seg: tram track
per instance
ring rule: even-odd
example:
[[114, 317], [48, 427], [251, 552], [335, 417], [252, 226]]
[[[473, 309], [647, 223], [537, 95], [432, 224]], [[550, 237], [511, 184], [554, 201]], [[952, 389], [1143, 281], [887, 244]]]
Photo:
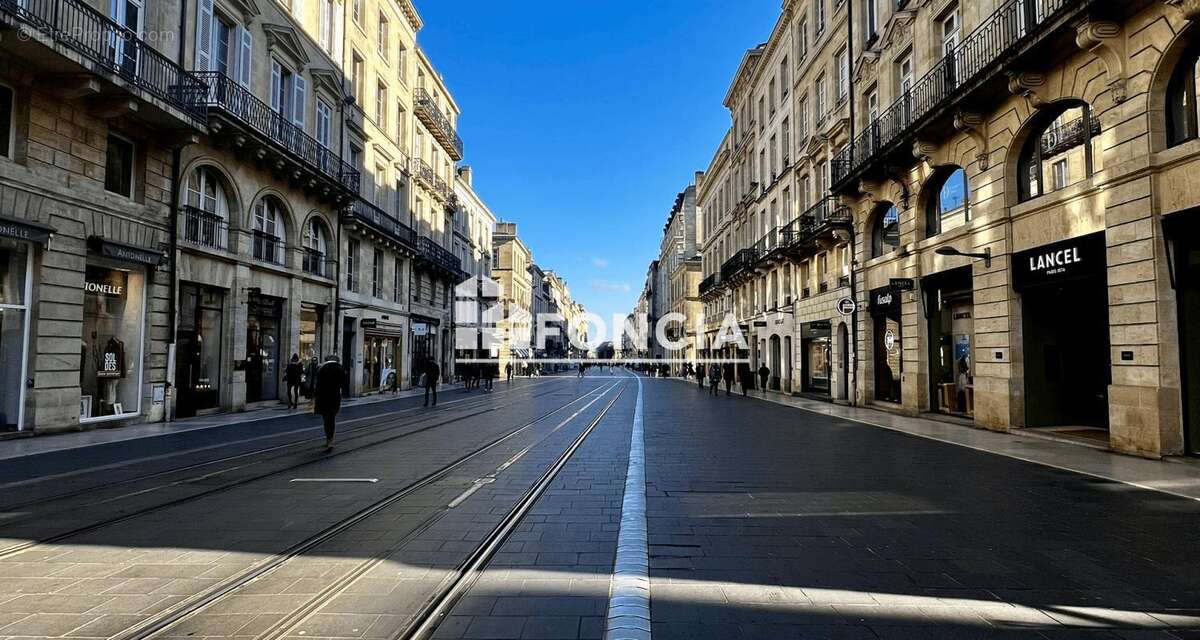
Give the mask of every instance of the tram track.
[[[427, 432], [446, 425], [456, 423], [518, 403], [518, 398], [511, 403], [499, 406], [489, 406], [476, 411], [474, 406], [468, 413], [389, 436], [353, 448], [341, 448], [315, 459], [308, 459], [205, 489], [199, 492], [124, 513], [117, 516], [38, 539], [28, 540], [0, 548], [0, 561], [43, 545], [54, 544], [143, 516], [158, 511], [229, 491], [248, 484], [314, 464]], [[165, 488], [200, 482], [234, 470], [228, 468], [223, 470], [176, 481], [123, 496], [127, 497]], [[569, 402], [542, 416], [539, 420], [583, 399], [597, 391], [597, 387], [575, 398]], [[375, 431], [357, 436], [361, 438], [376, 434], [386, 429], [381, 428]], [[264, 458], [249, 465], [241, 465], [238, 469], [269, 461]], [[288, 454], [282, 454], [269, 459], [278, 459]], [[550, 394], [552, 390], [534, 396]]]
[[[539, 440], [540, 444], [598, 402], [622, 383], [614, 382], [591, 390], [500, 435], [379, 499], [331, 525], [208, 589], [113, 636], [110, 640], [148, 640], [199, 614], [231, 594], [343, 534], [389, 507], [449, 476], [453, 472], [506, 442], [531, 429], [551, 416], [593, 395], [593, 399], [560, 422]], [[451, 507], [447, 506], [426, 517], [409, 532], [382, 552], [360, 563], [263, 633], [256, 640], [278, 639], [359, 578], [378, 565], [434, 523]], [[535, 485], [517, 504], [505, 521], [521, 518], [595, 426], [600, 421], [623, 392], [623, 387], [591, 422]], [[513, 526], [498, 528], [481, 545], [493, 550], [489, 542], [498, 535], [510, 533]]]
[[[56, 501], [118, 486], [140, 482], [290, 447], [323, 441], [323, 435], [318, 435], [236, 454], [84, 487], [66, 492], [44, 496], [18, 503], [0, 504], [0, 511], [12, 511], [52, 501]], [[316, 422], [311, 426], [209, 445], [62, 473], [0, 484], [0, 490], [64, 480], [68, 478], [173, 458], [265, 440], [270, 440], [314, 431], [320, 425]], [[378, 431], [383, 429], [409, 425], [438, 416], [422, 415], [407, 423], [393, 421], [393, 416], [421, 411], [426, 407], [417, 406], [343, 420], [339, 426], [388, 419], [385, 424], [373, 423], [338, 431], [342, 441], [359, 438], [370, 433], [347, 437], [345, 435], [367, 430]], [[466, 402], [474, 403], [465, 407], [455, 407], [454, 410], [489, 405], [490, 401], [479, 396], [443, 402], [442, 406]], [[548, 380], [526, 385], [520, 389], [500, 392], [494, 395], [523, 392], [535, 386], [546, 384]], [[534, 398], [554, 392], [549, 391], [524, 397]], [[296, 414], [288, 417], [301, 417], [309, 414]], [[513, 401], [495, 408], [511, 406]]]

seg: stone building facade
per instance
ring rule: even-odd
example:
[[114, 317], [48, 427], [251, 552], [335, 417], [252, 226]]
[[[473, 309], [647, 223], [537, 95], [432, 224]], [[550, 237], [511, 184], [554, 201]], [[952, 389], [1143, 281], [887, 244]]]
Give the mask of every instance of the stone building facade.
[[[180, 166], [177, 152], [205, 132], [204, 84], [181, 65], [179, 39], [158, 37], [177, 29], [177, 15], [168, 3], [129, 13], [80, 1], [54, 3], [11, 3], [0, 9], [5, 36], [0, 44], [0, 215], [0, 358], [5, 364], [0, 380], [0, 430], [55, 430], [159, 420], [165, 415], [174, 308], [171, 264], [173, 176]], [[70, 27], [83, 24], [92, 28], [88, 35]], [[95, 47], [96, 40], [112, 46]]]
[[[846, 400], [853, 367], [848, 319], [837, 311], [837, 301], [851, 293], [849, 212], [827, 196], [831, 156], [849, 135], [849, 79], [841, 70], [848, 61], [845, 2], [812, 0], [786, 3], [768, 41], [745, 53], [724, 101], [733, 123], [699, 182], [704, 238], [702, 251], [703, 277], [698, 293], [705, 305], [707, 352], [712, 357], [747, 358], [753, 370], [765, 364], [771, 372], [767, 386], [772, 391], [810, 393], [818, 397]], [[727, 343], [719, 349], [711, 348], [726, 314], [730, 314], [746, 339], [747, 350]]]
[[[854, 4], [854, 23], [847, 25], [845, 1], [799, 0], [786, 3], [771, 40], [747, 53], [726, 103], [735, 119], [698, 186], [705, 232], [701, 293], [710, 340], [728, 309], [753, 337], [751, 358], [763, 350], [755, 319], [772, 327], [770, 289], [761, 291], [763, 243], [750, 230], [762, 231], [762, 205], [781, 178], [761, 156], [775, 120], [758, 108], [761, 75], [777, 68], [779, 51], [791, 51], [793, 136], [788, 149], [796, 218], [807, 226], [808, 247], [829, 261], [803, 272], [804, 257], [791, 250], [773, 264], [793, 264], [789, 334], [794, 354], [792, 393], [812, 385], [806, 340], [829, 337], [829, 396], [902, 413], [933, 414], [995, 430], [1030, 429], [1106, 444], [1116, 451], [1151, 457], [1200, 453], [1200, 365], [1196, 223], [1199, 194], [1188, 179], [1197, 151], [1196, 77], [1200, 4], [1186, 0], [1124, 2], [1047, 0], [862, 2]], [[795, 231], [778, 236], [781, 244], [795, 243]], [[827, 232], [812, 230], [825, 219]]]

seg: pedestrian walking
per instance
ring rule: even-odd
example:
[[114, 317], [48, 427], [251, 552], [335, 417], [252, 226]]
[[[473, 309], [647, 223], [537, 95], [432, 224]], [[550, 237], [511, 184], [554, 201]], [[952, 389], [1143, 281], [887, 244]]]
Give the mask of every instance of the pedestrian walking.
[[721, 378], [721, 367], [716, 363], [712, 363], [709, 367], [709, 372], [708, 372], [710, 383], [711, 395], [718, 395]]
[[[706, 374], [705, 368], [703, 364], [697, 363], [694, 368], [693, 373], [698, 383], [699, 388], [703, 391], [704, 385], [704, 381]], [[689, 367], [691, 366], [689, 363]]]
[[304, 373], [304, 368], [300, 361], [299, 353], [294, 353], [288, 365], [286, 366], [284, 378], [286, 384], [288, 405], [288, 409], [297, 408], [300, 394], [300, 389]]
[[733, 362], [724, 362], [722, 369], [722, 377], [724, 381], [726, 394], [727, 396], [731, 395], [731, 388], [733, 383], [735, 372], [735, 368]]
[[585, 373], [585, 366], [582, 362], [577, 365], [577, 378], [583, 379]]
[[430, 395], [432, 392], [433, 406], [437, 406], [437, 387], [441, 373], [440, 368], [434, 359], [429, 359], [425, 369], [425, 379], [424, 386], [425, 390], [424, 397], [424, 406], [429, 406]]
[[748, 390], [754, 386], [754, 375], [748, 362], [743, 362], [738, 364], [738, 380], [740, 384], [742, 393], [744, 397], [748, 394]]
[[482, 371], [484, 378], [484, 393], [493, 391], [493, 383], [496, 373], [498, 365], [491, 363], [486, 363], [482, 365]]
[[322, 365], [317, 369], [314, 393], [314, 413], [321, 415], [326, 439], [325, 446], [327, 451], [332, 449], [336, 425], [336, 417], [342, 402], [342, 389], [345, 382], [346, 374], [336, 355], [330, 355]]
[[760, 387], [764, 394], [767, 390], [767, 385], [770, 374], [770, 370], [764, 362], [758, 370], [758, 374]]
[[513, 367], [511, 363], [507, 363], [505, 366], [506, 382], [511, 384], [513, 377]]

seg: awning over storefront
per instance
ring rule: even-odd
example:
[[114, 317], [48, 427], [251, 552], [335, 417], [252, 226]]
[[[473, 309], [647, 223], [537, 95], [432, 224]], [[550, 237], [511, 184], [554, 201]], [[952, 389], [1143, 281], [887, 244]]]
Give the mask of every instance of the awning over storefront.
[[0, 216], [0, 237], [40, 243], [46, 243], [56, 231], [53, 227], [29, 221], [4, 216]]
[[106, 257], [128, 262], [132, 262], [157, 267], [167, 262], [167, 255], [161, 250], [147, 248], [111, 241], [99, 236], [88, 236], [87, 243], [89, 251]]

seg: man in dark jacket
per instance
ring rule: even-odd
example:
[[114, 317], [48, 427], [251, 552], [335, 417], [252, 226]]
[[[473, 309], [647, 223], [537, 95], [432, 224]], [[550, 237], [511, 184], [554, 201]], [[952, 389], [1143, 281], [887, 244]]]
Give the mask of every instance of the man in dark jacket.
[[326, 360], [317, 370], [314, 394], [314, 413], [322, 415], [326, 442], [326, 450], [332, 449], [336, 422], [336, 416], [340, 408], [342, 400], [342, 390], [346, 375], [337, 356], [331, 355]]
[[770, 370], [764, 362], [758, 370], [758, 373], [760, 389], [765, 393], [770, 373]]
[[731, 387], [733, 383], [735, 375], [735, 365], [731, 362], [725, 362], [723, 366], [722, 378], [724, 379], [726, 395], [728, 396], [731, 392]]
[[440, 368], [434, 359], [430, 359], [427, 363], [425, 371], [425, 383], [424, 406], [429, 406], [430, 394], [432, 390], [433, 401], [433, 405], [437, 406], [437, 387], [440, 377]]
[[744, 362], [738, 364], [738, 380], [740, 384], [743, 396], [747, 395], [749, 389], [753, 387], [754, 383], [754, 374], [748, 362]]

